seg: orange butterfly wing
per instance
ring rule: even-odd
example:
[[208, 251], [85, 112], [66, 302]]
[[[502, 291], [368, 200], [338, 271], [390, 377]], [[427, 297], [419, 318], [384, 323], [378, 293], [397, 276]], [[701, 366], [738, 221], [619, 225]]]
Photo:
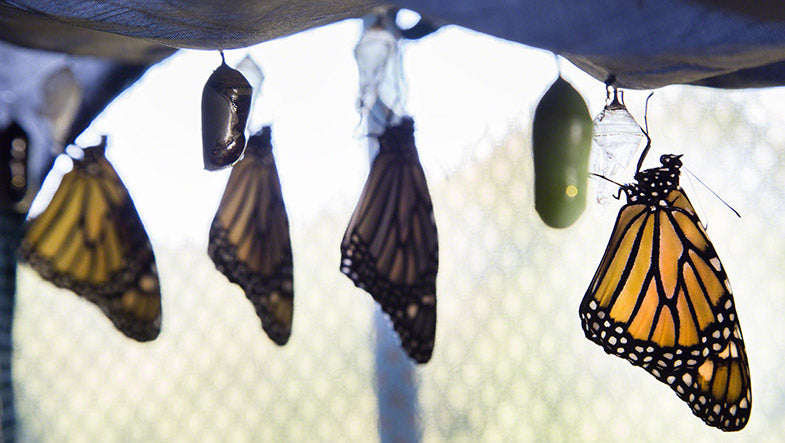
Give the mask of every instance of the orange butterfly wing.
[[[678, 166], [669, 166], [676, 156], [663, 160], [663, 167], [644, 171], [637, 176], [639, 184], [626, 186], [629, 203], [621, 209], [604, 256], [581, 304], [579, 311], [585, 335], [605, 350], [643, 368], [674, 389], [681, 398], [689, 403], [694, 413], [709, 424], [725, 430], [740, 430], [747, 422], [751, 405], [749, 368], [729, 282], [717, 254], [686, 195], [678, 186]], [[722, 383], [728, 383], [728, 389], [719, 389]]]
[[424, 173], [419, 161], [414, 143], [412, 119], [404, 119], [400, 126], [389, 127], [380, 138], [380, 151], [373, 163], [358, 204], [350, 220], [341, 245], [342, 258], [341, 271], [359, 287], [370, 293], [390, 318], [406, 353], [418, 363], [426, 363], [430, 358], [433, 350], [436, 324], [436, 292], [435, 281], [438, 268], [438, 240], [432, 205]]
[[288, 219], [283, 201], [279, 178], [273, 157], [269, 126], [249, 139], [245, 157], [234, 165], [227, 186], [210, 230], [208, 253], [219, 270], [232, 282], [240, 285], [255, 308], [265, 331], [272, 340], [279, 345], [286, 345], [291, 333], [293, 314], [293, 275], [292, 254]]
[[158, 276], [152, 246], [128, 192], [114, 169], [104, 156], [104, 144], [84, 149], [84, 160], [74, 160], [74, 169], [66, 174], [47, 208], [39, 215], [28, 222], [19, 248], [20, 256], [26, 261], [44, 278], [59, 287], [69, 289], [96, 304], [121, 332], [137, 341], [148, 341], [157, 338], [161, 325], [161, 300]]

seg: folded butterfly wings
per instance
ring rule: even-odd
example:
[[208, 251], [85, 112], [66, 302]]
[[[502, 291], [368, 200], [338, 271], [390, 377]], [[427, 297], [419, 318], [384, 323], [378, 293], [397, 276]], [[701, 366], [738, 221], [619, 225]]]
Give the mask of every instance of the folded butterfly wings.
[[293, 284], [292, 255], [288, 220], [282, 196], [279, 179], [272, 152], [270, 127], [266, 126], [259, 133], [249, 138], [245, 157], [233, 167], [226, 189], [210, 230], [208, 253], [219, 270], [232, 282], [240, 285], [254, 306], [266, 333], [276, 344], [285, 345], [291, 333], [293, 314]]
[[[672, 369], [682, 364], [693, 366], [711, 349], [719, 350], [724, 346], [733, 327], [732, 299], [723, 270], [711, 267], [712, 262], [718, 263], [714, 250], [705, 235], [692, 220], [691, 207], [681, 191], [674, 189], [666, 200], [672, 207], [651, 212], [645, 204], [631, 204], [622, 209], [606, 254], [590, 287], [581, 309], [587, 333], [610, 353], [625, 347], [625, 357], [640, 364], [652, 364], [665, 369]], [[678, 348], [678, 354], [658, 348], [650, 351], [646, 344], [652, 341]], [[636, 347], [643, 347], [643, 351], [637, 351]]]
[[745, 427], [749, 419], [752, 402], [749, 365], [740, 328], [737, 324], [726, 346], [719, 352], [711, 352], [699, 366], [682, 368], [671, 373], [662, 372], [643, 366], [660, 381], [669, 385], [683, 401], [689, 405], [693, 413], [710, 425], [725, 431], [738, 431]]
[[717, 255], [687, 197], [678, 186], [678, 169], [681, 164], [677, 156], [662, 156], [663, 167], [643, 171], [636, 176], [638, 183], [624, 187], [629, 202], [621, 210], [605, 254], [581, 305], [580, 312], [585, 335], [609, 353], [619, 356], [644, 369], [669, 386], [689, 404], [695, 414], [711, 425], [726, 430], [740, 430], [748, 420], [751, 403], [750, 380], [746, 354], [728, 280]]
[[418, 363], [425, 363], [430, 359], [434, 343], [436, 320], [436, 307], [435, 282], [438, 266], [438, 243], [432, 205], [424, 173], [420, 164], [414, 142], [413, 120], [404, 118], [401, 124], [387, 128], [379, 138], [379, 152], [373, 163], [359, 202], [351, 218], [341, 245], [342, 258], [341, 269], [356, 285], [370, 293], [390, 318], [407, 354]]
[[153, 340], [159, 335], [161, 324], [161, 302], [158, 276], [151, 244], [128, 192], [114, 169], [104, 156], [105, 140], [101, 145], [85, 148], [83, 160], [74, 160], [74, 169], [64, 176], [59, 187], [47, 208], [38, 216], [29, 221], [20, 245], [20, 256], [45, 278], [59, 287], [69, 289], [96, 304], [124, 335], [139, 341]]
[[[438, 247], [430, 197], [414, 144], [412, 119], [405, 119], [401, 125], [391, 127], [379, 138], [380, 150], [342, 243], [343, 271], [360, 287], [371, 293], [390, 317], [407, 353], [417, 362], [427, 362], [432, 353], [436, 316], [435, 279], [438, 263]], [[246, 156], [235, 165], [211, 228], [208, 252], [219, 270], [244, 289], [262, 321], [263, 328], [274, 342], [284, 345], [290, 336], [293, 310], [292, 259], [287, 219], [270, 142], [270, 131], [269, 127], [249, 139]]]

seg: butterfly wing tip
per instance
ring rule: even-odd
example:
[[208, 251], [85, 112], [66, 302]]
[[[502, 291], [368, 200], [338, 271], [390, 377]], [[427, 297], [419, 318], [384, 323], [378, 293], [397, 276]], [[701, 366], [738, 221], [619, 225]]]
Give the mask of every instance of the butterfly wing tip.
[[127, 337], [132, 339], [138, 342], [143, 343], [154, 341], [158, 337], [160, 333], [160, 329], [142, 329], [144, 330], [126, 331], [122, 331]]
[[417, 355], [410, 355], [410, 357], [414, 362], [418, 364], [423, 365], [429, 362], [432, 356], [432, 350], [430, 350], [423, 354]]
[[289, 331], [283, 333], [280, 331], [273, 331], [268, 328], [266, 329], [262, 328], [266, 331], [265, 332], [272, 342], [281, 347], [285, 346], [288, 342], [291, 335]]
[[702, 419], [708, 426], [715, 427], [720, 430], [724, 432], [737, 432], [743, 430], [746, 426], [748, 422], [749, 416], [744, 417], [740, 417], [738, 420], [728, 419], [725, 421], [711, 420], [707, 417], [701, 416], [696, 413], [695, 415]]

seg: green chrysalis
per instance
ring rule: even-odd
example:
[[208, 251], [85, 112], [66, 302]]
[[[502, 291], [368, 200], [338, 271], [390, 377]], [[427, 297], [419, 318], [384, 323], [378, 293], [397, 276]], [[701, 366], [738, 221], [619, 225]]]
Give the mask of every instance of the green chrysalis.
[[535, 207], [543, 222], [553, 228], [566, 228], [576, 221], [585, 208], [588, 176], [588, 164], [592, 138], [592, 120], [587, 107], [581, 95], [566, 81], [559, 77], [542, 97], [535, 111], [532, 136], [535, 179]]

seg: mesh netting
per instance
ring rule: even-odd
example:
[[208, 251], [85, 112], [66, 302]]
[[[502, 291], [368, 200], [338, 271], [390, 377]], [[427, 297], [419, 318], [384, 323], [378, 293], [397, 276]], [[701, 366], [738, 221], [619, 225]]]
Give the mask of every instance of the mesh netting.
[[[785, 274], [779, 270], [785, 263], [785, 158], [785, 113], [780, 112], [785, 91], [723, 92], [693, 88], [666, 88], [657, 95], [649, 117], [654, 144], [649, 160], [655, 162], [661, 153], [684, 153], [683, 162], [744, 216], [740, 221], [706, 190], [683, 179], [684, 188], [709, 226], [708, 231], [730, 277], [750, 359], [753, 393], [752, 418], [742, 433], [727, 436], [703, 424], [668, 387], [583, 338], [577, 308], [602, 254], [620, 203], [601, 208], [591, 201], [584, 216], [569, 230], [545, 228], [534, 211], [529, 123], [447, 173], [431, 175], [430, 184], [440, 239], [439, 308], [436, 347], [431, 362], [415, 371], [424, 441], [594, 441], [627, 440], [713, 441], [721, 437], [748, 441], [772, 439], [785, 433], [785, 357], [782, 338], [785, 334]], [[267, 339], [241, 289], [228, 283], [206, 256], [206, 244], [196, 241], [178, 246], [154, 243], [162, 284], [164, 323], [160, 338], [149, 344], [134, 343], [120, 335], [94, 306], [39, 279], [29, 268], [21, 267], [14, 334], [14, 368], [19, 436], [26, 441], [370, 441], [378, 438], [378, 409], [375, 390], [373, 302], [338, 271], [340, 241], [356, 197], [349, 196], [306, 222], [292, 225], [295, 278], [295, 317], [291, 341], [281, 349]], [[427, 173], [440, 170], [439, 163], [423, 161]]]

